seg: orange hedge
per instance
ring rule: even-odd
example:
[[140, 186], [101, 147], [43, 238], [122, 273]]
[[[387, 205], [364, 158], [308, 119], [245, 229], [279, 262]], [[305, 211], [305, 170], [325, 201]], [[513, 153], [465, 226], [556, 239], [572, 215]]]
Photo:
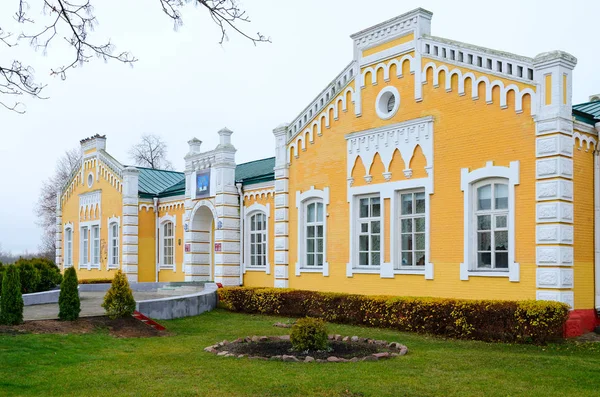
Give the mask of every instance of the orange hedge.
[[408, 297], [370, 296], [286, 289], [234, 287], [218, 289], [220, 305], [228, 310], [247, 313], [256, 313], [296, 317], [318, 317], [330, 322], [346, 324], [391, 328], [401, 331], [425, 333], [464, 339], [542, 344], [548, 341], [562, 338], [564, 325], [569, 313], [568, 306], [562, 303], [546, 301], [510, 301], [472, 300]]

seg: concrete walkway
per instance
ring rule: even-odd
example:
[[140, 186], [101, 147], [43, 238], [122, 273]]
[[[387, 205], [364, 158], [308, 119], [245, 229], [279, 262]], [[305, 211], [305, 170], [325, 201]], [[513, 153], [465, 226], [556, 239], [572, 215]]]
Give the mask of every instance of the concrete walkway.
[[[104, 315], [105, 311], [101, 306], [106, 292], [80, 292], [81, 310], [80, 317], [99, 316]], [[171, 288], [163, 290], [151, 291], [133, 291], [135, 301], [164, 298], [172, 296], [176, 296], [190, 294], [193, 290], [197, 292], [202, 290], [202, 287], [186, 287], [184, 288]], [[27, 306], [24, 307], [24, 320], [35, 320], [58, 319], [59, 307], [57, 303], [52, 304], [47, 304]]]

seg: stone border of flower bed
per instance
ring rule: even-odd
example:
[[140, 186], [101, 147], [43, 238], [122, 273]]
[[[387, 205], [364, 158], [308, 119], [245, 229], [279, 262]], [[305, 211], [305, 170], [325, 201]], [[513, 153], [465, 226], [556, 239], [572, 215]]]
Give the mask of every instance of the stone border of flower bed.
[[354, 357], [350, 359], [341, 358], [334, 356], [330, 356], [326, 359], [316, 359], [310, 356], [301, 359], [294, 355], [277, 355], [268, 357], [258, 356], [251, 356], [243, 354], [238, 355], [230, 353], [226, 350], [219, 351], [218, 349], [231, 344], [248, 343], [254, 343], [270, 341], [290, 341], [290, 335], [274, 336], [250, 336], [243, 338], [239, 338], [231, 342], [225, 340], [205, 348], [204, 351], [223, 357], [249, 358], [250, 359], [292, 362], [303, 362], [307, 363], [312, 362], [346, 362], [375, 361], [405, 355], [409, 352], [407, 347], [397, 342], [390, 342], [365, 338], [361, 338], [357, 336], [344, 336], [337, 334], [328, 336], [328, 340], [350, 343], [360, 343], [373, 344], [385, 347], [393, 351], [391, 352], [385, 352], [375, 353], [362, 357]]

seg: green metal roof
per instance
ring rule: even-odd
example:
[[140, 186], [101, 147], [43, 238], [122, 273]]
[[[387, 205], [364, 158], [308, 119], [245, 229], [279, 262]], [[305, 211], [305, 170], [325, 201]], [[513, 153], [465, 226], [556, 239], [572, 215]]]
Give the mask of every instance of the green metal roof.
[[160, 170], [141, 167], [136, 167], [139, 171], [139, 192], [141, 197], [151, 197], [156, 196], [165, 190], [183, 181], [185, 184], [185, 175], [181, 172]]
[[235, 178], [237, 182], [241, 182], [245, 185], [269, 181], [274, 180], [275, 157], [266, 158], [236, 165]]
[[[181, 195], [185, 194], [185, 189], [186, 185], [185, 174], [181, 172], [160, 170], [141, 167], [135, 167], [140, 171], [139, 176], [139, 194], [141, 198], [167, 197]], [[274, 180], [274, 174], [275, 158], [271, 157], [237, 165], [235, 173], [235, 178], [237, 182], [241, 182], [246, 185]]]
[[600, 101], [594, 101], [573, 105], [573, 114], [577, 120], [593, 125], [600, 120]]

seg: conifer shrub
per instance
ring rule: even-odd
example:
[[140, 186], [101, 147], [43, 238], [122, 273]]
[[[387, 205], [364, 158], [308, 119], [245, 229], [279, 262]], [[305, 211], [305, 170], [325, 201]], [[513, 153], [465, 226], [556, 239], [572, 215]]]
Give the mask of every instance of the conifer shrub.
[[20, 281], [21, 285], [21, 292], [24, 294], [38, 292], [38, 287], [41, 282], [41, 275], [39, 270], [29, 262], [25, 262], [23, 263], [15, 263], [19, 270]]
[[325, 322], [322, 319], [306, 317], [296, 321], [291, 330], [290, 340], [295, 351], [313, 351], [326, 350], [328, 346], [328, 336]]
[[1, 287], [3, 278], [6, 271], [7, 266], [2, 264], [2, 262], [0, 262], [0, 290], [1, 292]]
[[0, 324], [11, 325], [19, 324], [23, 322], [23, 308], [24, 304], [21, 292], [21, 286], [18, 267], [11, 265], [6, 268], [2, 282], [2, 286], [0, 292]]
[[78, 319], [81, 310], [80, 307], [80, 300], [78, 290], [78, 283], [75, 268], [70, 267], [65, 270], [65, 273], [61, 285], [59, 297], [59, 319], [65, 321], [73, 321]]
[[105, 310], [107, 315], [112, 319], [130, 316], [135, 311], [136, 305], [131, 288], [130, 287], [125, 274], [118, 270], [113, 278], [111, 286], [104, 298], [102, 306]]

